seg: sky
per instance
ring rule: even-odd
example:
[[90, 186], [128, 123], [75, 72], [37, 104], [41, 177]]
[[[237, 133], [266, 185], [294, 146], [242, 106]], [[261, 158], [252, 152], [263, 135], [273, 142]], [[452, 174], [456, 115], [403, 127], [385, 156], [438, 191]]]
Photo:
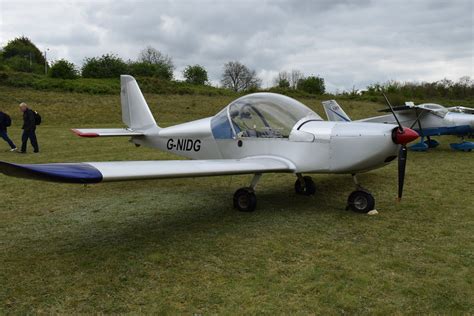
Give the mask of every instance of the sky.
[[99, 0], [95, 1], [75, 0], [52, 1], [38, 0], [0, 0], [0, 46], [7, 44], [9, 40], [22, 35], [28, 37], [43, 51], [47, 49], [48, 62], [63, 58], [73, 62], [80, 67], [86, 57], [93, 57], [112, 52], [125, 60], [137, 58], [141, 50], [150, 45], [171, 57], [175, 66], [175, 78], [181, 79], [183, 69], [188, 65], [200, 64], [206, 68], [212, 84], [219, 84], [225, 62], [236, 60], [255, 70], [263, 82], [263, 87], [271, 86], [274, 78], [279, 71], [300, 70], [306, 75], [319, 75], [325, 79], [327, 90], [334, 92], [365, 88], [368, 84], [390, 80], [409, 81], [436, 81], [445, 78], [456, 80], [463, 76], [474, 76], [474, 47], [473, 0], [401, 0], [397, 1], [345, 0], [276, 0], [272, 1], [180, 0], [169, 1], [161, 0]]

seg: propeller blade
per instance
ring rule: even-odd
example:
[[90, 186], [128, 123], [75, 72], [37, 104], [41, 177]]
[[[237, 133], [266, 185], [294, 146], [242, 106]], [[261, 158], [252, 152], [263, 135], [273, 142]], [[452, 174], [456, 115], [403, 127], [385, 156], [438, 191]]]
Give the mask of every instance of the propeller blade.
[[400, 201], [402, 197], [404, 184], [406, 166], [407, 154], [408, 151], [406, 145], [402, 145], [399, 152], [398, 159], [398, 201]]
[[386, 93], [382, 93], [383, 97], [384, 95], [385, 100], [391, 111], [399, 127], [399, 129], [402, 133], [403, 132], [403, 128], [397, 116], [394, 111], [392, 106], [389, 100], [385, 94]]

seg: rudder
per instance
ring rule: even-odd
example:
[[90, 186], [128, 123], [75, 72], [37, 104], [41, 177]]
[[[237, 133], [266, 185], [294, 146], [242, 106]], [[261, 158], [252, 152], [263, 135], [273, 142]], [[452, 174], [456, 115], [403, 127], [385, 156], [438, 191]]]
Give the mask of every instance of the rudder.
[[351, 120], [349, 117], [343, 110], [335, 100], [330, 100], [328, 101], [323, 101], [322, 103], [328, 119], [330, 121], [335, 121], [350, 122]]

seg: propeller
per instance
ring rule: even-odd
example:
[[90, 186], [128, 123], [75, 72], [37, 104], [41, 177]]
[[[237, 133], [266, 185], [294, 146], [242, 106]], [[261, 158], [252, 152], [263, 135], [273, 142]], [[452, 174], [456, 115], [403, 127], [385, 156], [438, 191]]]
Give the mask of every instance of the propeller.
[[397, 116], [394, 111], [392, 106], [389, 100], [385, 94], [386, 93], [382, 93], [388, 106], [394, 117], [399, 127], [400, 132], [402, 132], [402, 134], [404, 130]]
[[398, 158], [398, 201], [400, 201], [402, 197], [404, 184], [406, 166], [407, 154], [408, 151], [406, 145], [402, 145], [400, 148]]
[[387, 96], [383, 93], [384, 98], [392, 113], [398, 125], [398, 128], [395, 128], [392, 133], [392, 140], [397, 144], [401, 144], [400, 150], [398, 156], [398, 201], [400, 201], [402, 197], [404, 184], [407, 156], [407, 152], [408, 152], [406, 144], [414, 140], [419, 137], [418, 133], [410, 128], [403, 128]]

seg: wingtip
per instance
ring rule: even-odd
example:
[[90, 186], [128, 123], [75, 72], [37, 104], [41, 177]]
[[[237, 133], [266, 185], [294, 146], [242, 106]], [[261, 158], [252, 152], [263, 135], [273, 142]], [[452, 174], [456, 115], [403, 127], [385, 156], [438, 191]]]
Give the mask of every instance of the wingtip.
[[99, 134], [90, 132], [84, 133], [77, 129], [71, 129], [72, 132], [78, 136], [83, 137], [90, 138], [99, 137]]
[[103, 175], [98, 169], [87, 163], [62, 163], [40, 164], [17, 164], [0, 161], [0, 173], [13, 177], [38, 180], [54, 182], [71, 183], [78, 183], [87, 184], [98, 183], [103, 180]]

